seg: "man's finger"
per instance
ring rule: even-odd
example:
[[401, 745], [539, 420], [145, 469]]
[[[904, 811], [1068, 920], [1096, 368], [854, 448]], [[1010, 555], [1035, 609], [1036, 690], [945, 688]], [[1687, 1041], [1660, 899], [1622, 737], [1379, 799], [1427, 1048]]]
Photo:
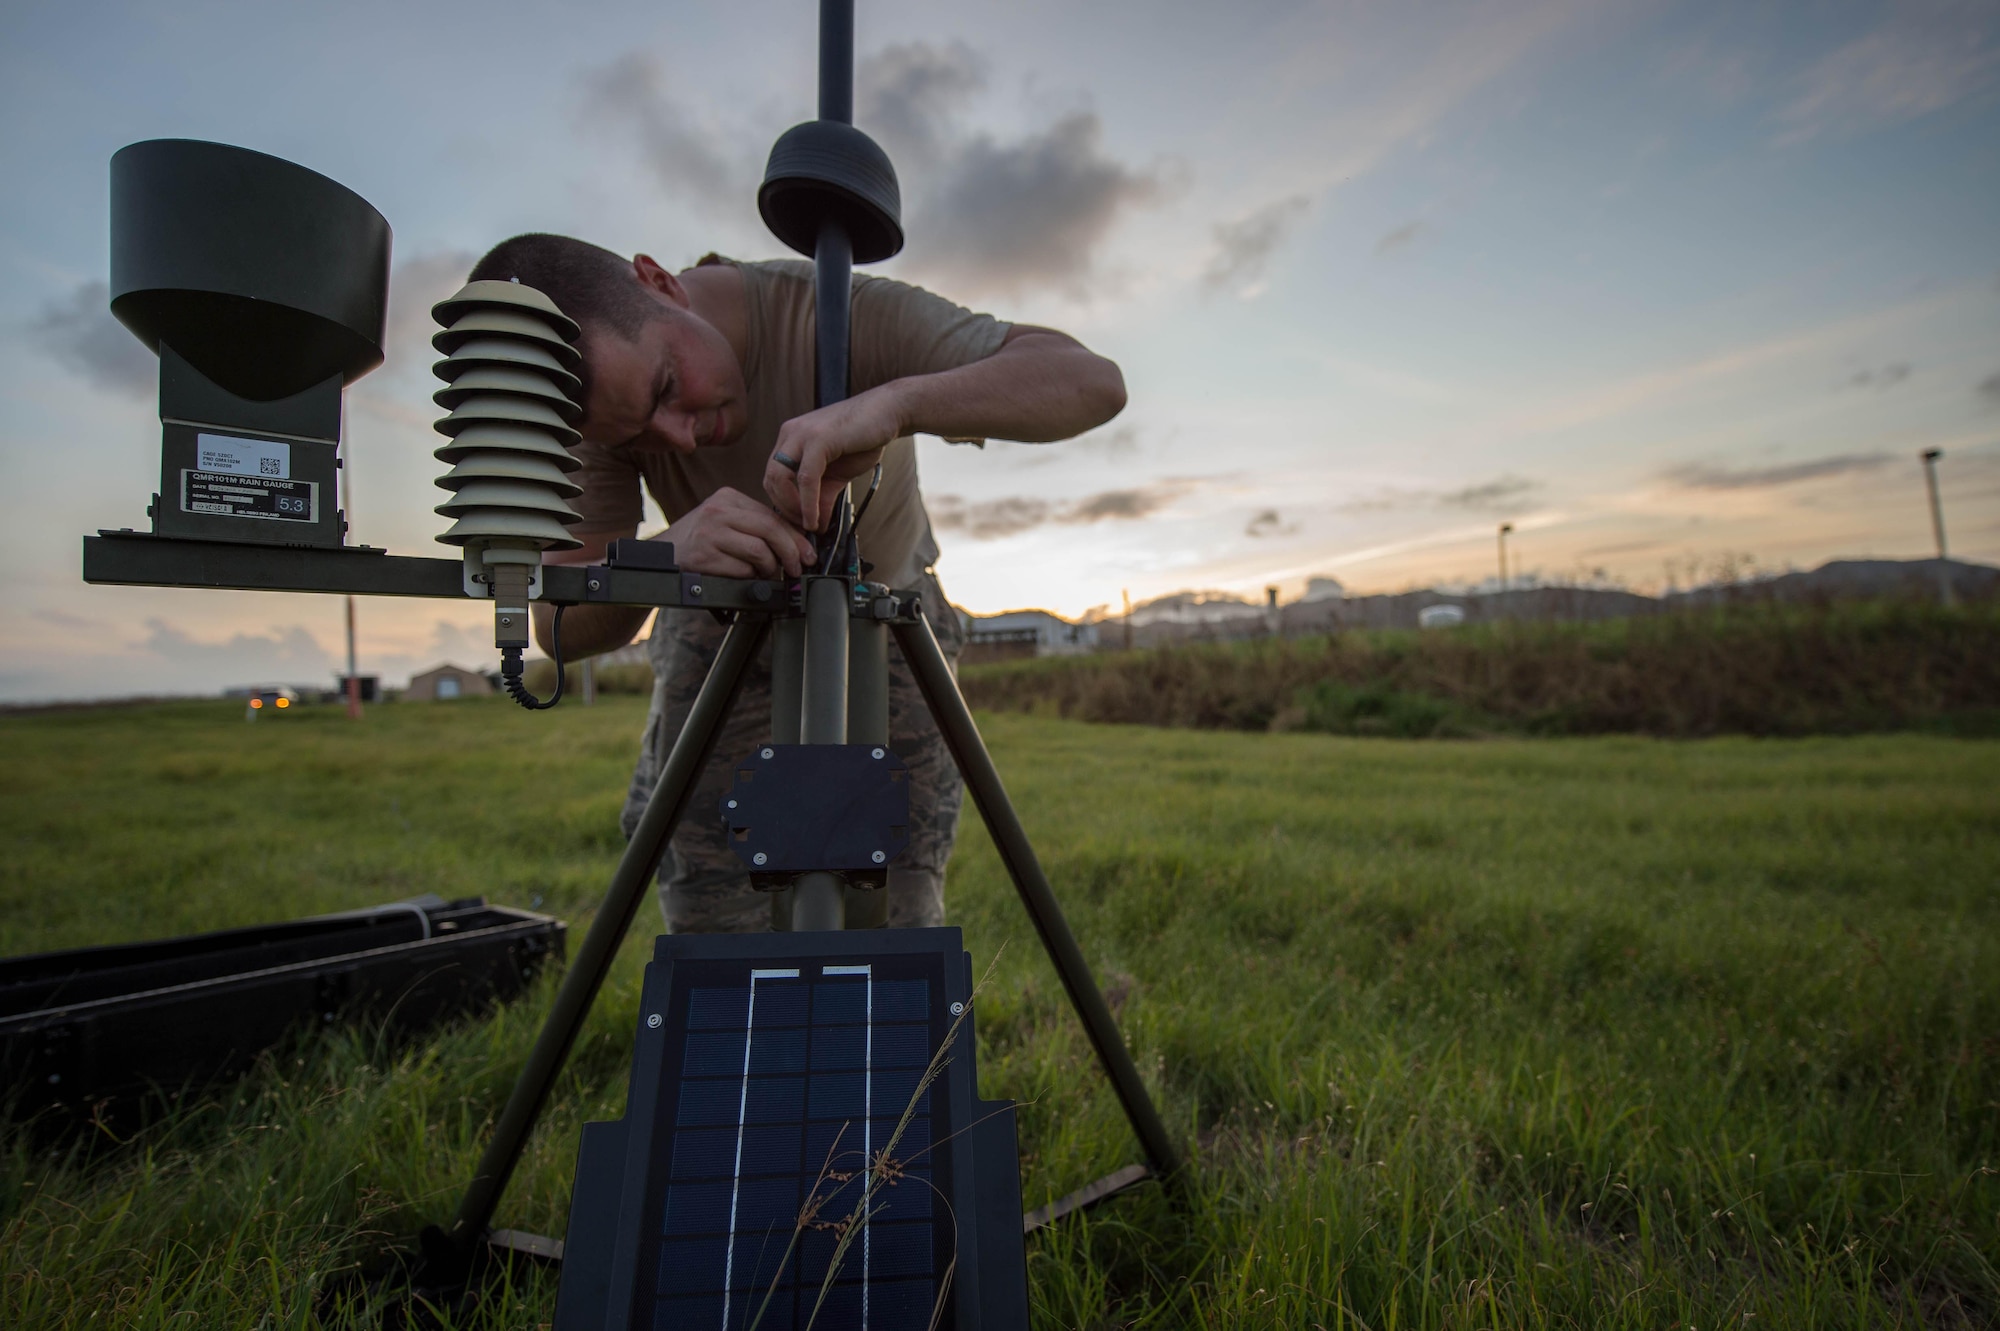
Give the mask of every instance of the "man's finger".
[[765, 479], [765, 493], [781, 514], [795, 522], [800, 521], [801, 511], [798, 505], [796, 476], [789, 470], [781, 468], [774, 462], [767, 467]]
[[797, 576], [812, 556], [812, 543], [791, 523], [769, 509], [746, 498], [744, 502], [744, 527], [749, 530], [772, 551], [788, 576]]
[[824, 529], [827, 517], [820, 513], [822, 481], [826, 468], [822, 449], [808, 446], [802, 459], [797, 475], [800, 514], [810, 530], [817, 531]]
[[760, 534], [734, 529], [726, 529], [716, 534], [713, 545], [719, 555], [737, 561], [748, 571], [744, 573], [732, 573], [725, 576], [743, 576], [774, 577], [782, 566], [780, 556]]

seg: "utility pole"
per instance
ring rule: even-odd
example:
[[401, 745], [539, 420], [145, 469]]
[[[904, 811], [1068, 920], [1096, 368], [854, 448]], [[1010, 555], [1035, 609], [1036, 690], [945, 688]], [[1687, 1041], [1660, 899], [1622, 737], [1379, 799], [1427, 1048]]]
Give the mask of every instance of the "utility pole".
[[[350, 594], [345, 599], [346, 661], [345, 695], [347, 716], [352, 720], [361, 720], [362, 708], [357, 662], [356, 612], [355, 598]], [[351, 450], [346, 432], [344, 412], [340, 432], [339, 460], [343, 524], [352, 524], [352, 491]]]
[[360, 720], [362, 713], [360, 685], [357, 669], [356, 624], [356, 609], [354, 595], [347, 595], [345, 609], [347, 660], [345, 688], [347, 714], [351, 720]]
[[1280, 588], [1269, 585], [1266, 589], [1266, 623], [1269, 636], [1275, 639], [1281, 636], [1282, 620], [1278, 601]]
[[1497, 534], [1498, 554], [1499, 589], [1503, 599], [1509, 588], [1506, 536], [1514, 530], [1513, 523], [1500, 523]]
[[1941, 504], [1940, 490], [1936, 469], [1937, 460], [1942, 456], [1942, 449], [1930, 448], [1919, 453], [1926, 477], [1932, 521], [1937, 549], [1941, 603], [1948, 609], [1955, 604]]

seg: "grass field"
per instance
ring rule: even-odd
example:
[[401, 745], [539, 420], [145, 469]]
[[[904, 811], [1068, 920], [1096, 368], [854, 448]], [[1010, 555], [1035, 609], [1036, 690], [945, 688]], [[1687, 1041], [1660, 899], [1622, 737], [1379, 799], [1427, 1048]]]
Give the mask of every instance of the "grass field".
[[[1106, 727], [1004, 715], [987, 719], [996, 758], [1194, 1170], [1188, 1210], [1146, 1189], [1029, 1240], [1037, 1327], [1987, 1327], [2000, 1308], [2000, 744], [1925, 736], [1673, 743], [1627, 738], [1429, 742]], [[494, 703], [383, 706], [356, 727], [328, 708], [248, 726], [225, 704], [190, 704], [2, 718], [0, 949], [8, 953], [180, 932], [361, 905], [424, 891], [541, 905], [582, 924], [620, 849], [614, 824], [641, 715], [638, 698], [537, 717]], [[411, 1049], [333, 1033], [288, 1050], [254, 1078], [126, 1142], [55, 1154], [16, 1133], [0, 1152], [0, 1326], [309, 1326], [315, 1290], [391, 1237], [447, 1215], [536, 1024], [548, 992]], [[1024, 1185], [1032, 1205], [1137, 1157], [978, 822], [968, 815], [950, 880], [950, 910], [977, 959], [1001, 958], [979, 1017], [983, 1093], [1019, 1097]], [[560, 1234], [579, 1123], [618, 1114], [645, 938], [630, 942], [500, 1222]], [[552, 1280], [503, 1290], [475, 1324], [524, 1328], [549, 1320]]]

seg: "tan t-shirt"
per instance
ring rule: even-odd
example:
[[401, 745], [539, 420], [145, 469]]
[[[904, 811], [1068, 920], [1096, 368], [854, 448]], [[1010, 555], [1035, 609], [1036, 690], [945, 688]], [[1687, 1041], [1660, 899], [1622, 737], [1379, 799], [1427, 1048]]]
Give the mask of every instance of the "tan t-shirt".
[[[585, 464], [575, 478], [585, 489], [570, 505], [584, 517], [579, 535], [635, 529], [643, 519], [642, 483], [672, 523], [717, 491], [729, 487], [763, 501], [763, 476], [782, 424], [813, 409], [816, 324], [812, 264], [802, 260], [732, 262], [742, 276], [747, 307], [747, 346], [743, 368], [747, 389], [747, 428], [735, 443], [685, 454], [587, 443], [573, 451]], [[899, 281], [856, 274], [852, 288], [850, 392], [856, 394], [892, 380], [958, 368], [997, 352], [1011, 326]], [[862, 557], [873, 565], [872, 579], [897, 587], [911, 587], [939, 555], [919, 490], [914, 438], [896, 438], [884, 452], [882, 484], [856, 534]], [[869, 481], [865, 476], [851, 487], [858, 504]]]

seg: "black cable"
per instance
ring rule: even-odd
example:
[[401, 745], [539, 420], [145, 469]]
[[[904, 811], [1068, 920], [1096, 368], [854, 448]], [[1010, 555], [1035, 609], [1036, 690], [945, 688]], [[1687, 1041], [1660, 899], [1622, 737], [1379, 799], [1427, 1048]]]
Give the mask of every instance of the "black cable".
[[853, 525], [857, 531], [879, 489], [883, 473], [883, 464], [879, 462], [874, 467], [871, 484], [858, 511], [854, 514]]
[[510, 647], [502, 649], [503, 658], [501, 669], [503, 687], [512, 699], [528, 710], [545, 710], [555, 707], [562, 699], [566, 682], [561, 643], [561, 625], [567, 605], [556, 607], [551, 636], [552, 658], [556, 673], [556, 688], [547, 700], [538, 700], [528, 690], [522, 678], [523, 666], [520, 648]]
[[832, 576], [838, 576], [841, 571], [838, 556], [850, 530], [853, 508], [850, 497], [843, 488], [830, 517], [830, 526], [815, 537], [814, 546], [816, 557], [814, 567], [823, 573]]

